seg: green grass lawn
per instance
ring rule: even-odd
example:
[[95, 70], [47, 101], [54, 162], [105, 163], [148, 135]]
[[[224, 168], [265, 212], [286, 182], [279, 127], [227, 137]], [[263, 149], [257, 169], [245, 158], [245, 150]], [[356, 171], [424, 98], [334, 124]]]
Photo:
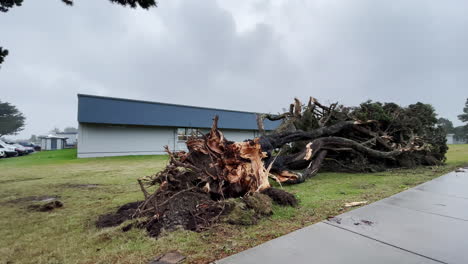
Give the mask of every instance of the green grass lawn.
[[[220, 224], [205, 232], [197, 233], [183, 230], [166, 234], [158, 239], [148, 237], [143, 230], [134, 229], [125, 233], [118, 227], [99, 230], [94, 227], [94, 222], [99, 215], [113, 210], [120, 205], [143, 198], [136, 181], [138, 177], [153, 174], [165, 166], [168, 159], [164, 156], [139, 156], [85, 159], [76, 159], [76, 150], [65, 150], [41, 152], [24, 157], [0, 159], [0, 263], [146, 263], [157, 255], [172, 250], [177, 250], [188, 257], [187, 262], [205, 263], [243, 250], [345, 211], [342, 206], [346, 202], [365, 200], [372, 202], [394, 194], [434, 178], [454, 169], [468, 164], [468, 145], [450, 145], [446, 166], [421, 168], [413, 170], [397, 170], [366, 174], [322, 173], [302, 184], [284, 187], [284, 189], [297, 195], [301, 205], [297, 208], [274, 206], [274, 216], [261, 220], [256, 226], [235, 226]], [[31, 202], [12, 203], [11, 200], [32, 196], [44, 195], [58, 195], [65, 207], [49, 212], [34, 212], [26, 209]], [[97, 184], [95, 188], [78, 188], [76, 184]]]

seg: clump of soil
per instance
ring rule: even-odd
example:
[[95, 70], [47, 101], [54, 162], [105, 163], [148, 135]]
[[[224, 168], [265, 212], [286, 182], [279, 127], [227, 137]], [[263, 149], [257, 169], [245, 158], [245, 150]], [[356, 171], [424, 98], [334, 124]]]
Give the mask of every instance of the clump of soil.
[[248, 195], [244, 197], [244, 201], [247, 207], [253, 209], [257, 214], [262, 215], [268, 216], [273, 214], [272, 205], [272, 199], [268, 196], [264, 194], [258, 193], [253, 193], [252, 195]]
[[229, 224], [238, 225], [252, 225], [257, 223], [257, 220], [255, 212], [253, 209], [247, 207], [245, 203], [242, 200], [233, 198], [226, 201], [227, 206], [229, 213], [225, 215], [222, 219], [222, 221]]
[[280, 189], [273, 188], [269, 188], [261, 192], [268, 196], [276, 203], [280, 205], [289, 206], [296, 206], [298, 205], [298, 201], [296, 197], [292, 194], [287, 192]]
[[33, 211], [37, 211], [44, 212], [53, 210], [57, 208], [63, 207], [63, 202], [59, 201], [60, 196], [54, 195], [52, 196], [48, 195], [45, 195], [41, 196], [29, 196], [11, 200], [7, 201], [6, 204], [29, 204], [26, 208], [29, 210]]
[[103, 215], [99, 216], [98, 221], [97, 219], [96, 225], [98, 228], [102, 228], [115, 226], [119, 225], [127, 220], [130, 220], [136, 211], [139, 206], [142, 202], [140, 201], [136, 201], [138, 202], [134, 202], [126, 204], [118, 208], [118, 210], [114, 213], [110, 213]]
[[28, 209], [33, 211], [37, 211], [44, 212], [55, 210], [54, 209], [63, 207], [63, 203], [62, 202], [58, 200], [54, 200], [43, 204], [35, 204], [28, 206]]

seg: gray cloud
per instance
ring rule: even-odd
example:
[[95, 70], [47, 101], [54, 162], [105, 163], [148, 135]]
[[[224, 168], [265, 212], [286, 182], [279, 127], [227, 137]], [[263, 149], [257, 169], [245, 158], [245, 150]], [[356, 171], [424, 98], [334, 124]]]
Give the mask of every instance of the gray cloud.
[[26, 1], [25, 5], [0, 16], [1, 45], [9, 48], [11, 52], [0, 72], [1, 99], [14, 103], [26, 113], [28, 125], [20, 137], [45, 133], [52, 128], [76, 125], [76, 93], [85, 93], [241, 110], [276, 112], [287, 106], [293, 96], [305, 97], [312, 95], [326, 101], [339, 101], [346, 104], [355, 104], [370, 99], [408, 104], [421, 101], [433, 104], [441, 115], [455, 121], [467, 96], [468, 36], [464, 32], [468, 25], [468, 18], [463, 13], [468, 4], [461, 1], [446, 3], [431, 1], [394, 1], [385, 3], [373, 1], [253, 1], [238, 3], [227, 1], [161, 1], [159, 8], [148, 11], [127, 9], [109, 4], [105, 0], [95, 1], [80, 0], [72, 9], [54, 0], [44, 1]]

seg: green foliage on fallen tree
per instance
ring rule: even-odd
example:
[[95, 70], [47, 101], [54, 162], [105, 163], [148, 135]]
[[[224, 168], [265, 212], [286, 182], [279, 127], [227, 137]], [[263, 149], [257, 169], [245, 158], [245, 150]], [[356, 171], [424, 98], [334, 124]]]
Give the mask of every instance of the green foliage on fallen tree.
[[[406, 106], [402, 106], [391, 102], [387, 103], [368, 101], [364, 102], [358, 106], [348, 107], [339, 104], [323, 105], [312, 97], [308, 104], [302, 104], [296, 99], [295, 103], [291, 105], [289, 112], [277, 116], [265, 115], [261, 117], [273, 120], [282, 118], [282, 124], [279, 129], [271, 134], [263, 137], [263, 146], [266, 151], [277, 149], [280, 154], [276, 157], [272, 154], [271, 159], [267, 164], [273, 162], [272, 171], [289, 178], [287, 171], [300, 171], [309, 177], [315, 175], [319, 169], [330, 171], [348, 171], [352, 172], [379, 171], [390, 168], [407, 167], [413, 167], [421, 165], [442, 165], [445, 161], [445, 155], [448, 149], [446, 142], [446, 130], [438, 124], [437, 114], [431, 105], [420, 102]], [[304, 180], [300, 174], [297, 179]]]

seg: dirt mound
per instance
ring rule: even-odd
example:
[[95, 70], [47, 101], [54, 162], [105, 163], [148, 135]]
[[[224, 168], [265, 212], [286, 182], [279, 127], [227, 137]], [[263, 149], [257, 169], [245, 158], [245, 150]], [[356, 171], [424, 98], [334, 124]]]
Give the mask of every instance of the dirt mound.
[[282, 190], [274, 188], [269, 188], [261, 192], [268, 196], [276, 203], [280, 205], [295, 206], [297, 206], [298, 202], [295, 196], [292, 194]]
[[247, 207], [255, 211], [255, 213], [259, 215], [263, 215], [267, 216], [273, 214], [272, 207], [272, 199], [268, 196], [264, 194], [258, 193], [253, 193], [252, 195], [248, 195], [243, 198], [243, 200]]
[[[232, 198], [224, 200], [215, 200], [208, 194], [195, 189], [176, 192], [172, 191], [160, 192], [154, 199], [146, 201], [159, 201], [149, 207], [145, 207], [144, 202], [140, 201], [126, 204], [122, 206], [115, 212], [103, 215], [98, 218], [96, 225], [99, 228], [117, 226], [137, 216], [141, 219], [137, 224], [132, 223], [121, 228], [125, 232], [134, 227], [146, 229], [149, 235], [153, 237], [158, 237], [163, 231], [173, 231], [179, 229], [189, 230], [199, 232], [205, 230], [215, 223], [219, 222], [223, 222], [235, 225], [252, 225], [257, 223], [260, 218], [273, 214], [272, 207], [272, 201], [276, 201], [268, 197], [271, 195], [284, 205], [298, 204], [293, 196], [288, 196], [286, 192], [280, 190], [272, 191], [267, 194], [255, 193], [246, 195], [241, 198]], [[139, 211], [141, 208], [147, 208], [146, 211]]]
[[138, 202], [132, 202], [124, 205], [120, 207], [119, 208], [115, 213], [110, 213], [103, 215], [99, 216], [98, 220], [96, 221], [96, 225], [98, 228], [102, 228], [115, 226], [119, 225], [124, 222], [131, 219], [134, 214], [139, 206], [142, 202], [140, 201], [136, 201]]

